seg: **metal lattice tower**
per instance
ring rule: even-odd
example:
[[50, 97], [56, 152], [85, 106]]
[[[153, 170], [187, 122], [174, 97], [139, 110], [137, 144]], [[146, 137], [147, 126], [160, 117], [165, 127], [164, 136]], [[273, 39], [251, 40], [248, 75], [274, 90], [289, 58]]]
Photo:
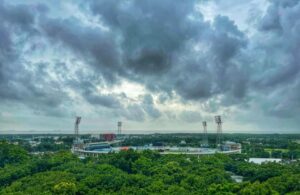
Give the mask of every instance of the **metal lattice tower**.
[[215, 121], [217, 125], [217, 134], [216, 143], [217, 147], [221, 147], [222, 141], [222, 123], [221, 116], [215, 116]]
[[120, 136], [122, 129], [122, 122], [120, 120], [118, 123], [118, 132], [117, 132]]
[[79, 141], [79, 126], [81, 119], [81, 117], [76, 117], [75, 124], [75, 137], [77, 144]]
[[206, 146], [208, 145], [207, 128], [207, 122], [205, 121], [202, 122], [203, 128], [203, 145]]

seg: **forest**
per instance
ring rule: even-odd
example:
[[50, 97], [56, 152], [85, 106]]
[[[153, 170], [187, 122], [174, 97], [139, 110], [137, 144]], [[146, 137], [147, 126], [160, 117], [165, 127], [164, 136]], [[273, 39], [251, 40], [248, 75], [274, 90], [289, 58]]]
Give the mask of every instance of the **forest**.
[[[163, 155], [151, 151], [137, 152], [130, 150], [117, 153], [105, 154], [98, 157], [90, 157], [82, 160], [67, 150], [36, 155], [31, 154], [22, 147], [4, 142], [0, 142], [0, 194], [29, 194], [75, 194], [79, 195], [88, 194], [208, 194], [300, 194], [300, 160], [282, 164], [278, 163], [268, 163], [260, 165], [247, 162], [247, 156], [243, 154], [238, 154], [229, 156], [218, 154], [208, 156], [168, 155]], [[233, 175], [243, 176], [243, 182], [237, 182], [233, 179]]]

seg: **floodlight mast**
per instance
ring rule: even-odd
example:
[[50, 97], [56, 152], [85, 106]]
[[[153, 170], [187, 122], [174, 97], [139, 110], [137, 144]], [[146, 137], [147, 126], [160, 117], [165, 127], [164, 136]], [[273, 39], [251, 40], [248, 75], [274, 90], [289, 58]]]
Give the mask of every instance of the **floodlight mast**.
[[118, 132], [117, 132], [120, 136], [122, 129], [122, 122], [120, 120], [118, 123]]
[[208, 144], [207, 129], [207, 122], [205, 121], [202, 122], [203, 128], [203, 146], [207, 146]]
[[217, 134], [216, 143], [217, 147], [220, 147], [221, 149], [222, 139], [222, 121], [221, 116], [217, 115], [219, 116], [215, 116], [215, 121], [217, 125]]
[[75, 140], [78, 145], [79, 142], [79, 126], [81, 119], [81, 117], [77, 116], [75, 122]]

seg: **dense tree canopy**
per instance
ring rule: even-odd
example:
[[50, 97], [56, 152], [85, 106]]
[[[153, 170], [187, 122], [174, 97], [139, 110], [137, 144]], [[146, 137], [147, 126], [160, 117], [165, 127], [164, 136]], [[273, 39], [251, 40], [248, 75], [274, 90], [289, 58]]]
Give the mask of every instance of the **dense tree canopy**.
[[11, 164], [18, 163], [22, 162], [29, 158], [29, 156], [26, 151], [22, 148], [12, 144], [8, 144], [4, 142], [0, 142], [0, 167], [2, 167], [7, 164]]
[[[1, 143], [1, 154], [0, 158], [5, 162], [0, 169], [0, 194], [76, 194], [80, 195], [87, 194], [277, 194], [300, 193], [300, 165], [299, 161], [288, 164], [281, 164], [271, 163], [259, 165], [245, 161], [245, 156], [241, 155], [237, 155], [227, 156], [219, 154], [207, 156], [167, 155], [161, 155], [152, 151], [136, 152], [131, 150], [118, 153], [105, 154], [98, 157], [88, 158], [80, 160], [69, 152], [61, 152], [32, 156], [19, 147], [5, 143]], [[234, 174], [240, 175], [244, 177], [244, 181], [240, 183], [235, 182], [231, 176]], [[14, 154], [11, 156], [7, 156], [7, 152]], [[9, 151], [2, 152], [4, 149]]]

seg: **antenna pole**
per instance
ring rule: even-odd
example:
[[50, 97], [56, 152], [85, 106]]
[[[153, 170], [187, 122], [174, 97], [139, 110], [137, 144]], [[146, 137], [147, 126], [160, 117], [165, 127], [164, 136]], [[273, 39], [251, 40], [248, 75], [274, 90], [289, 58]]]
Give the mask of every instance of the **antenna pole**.
[[217, 147], [221, 148], [222, 140], [222, 123], [221, 116], [217, 115], [219, 116], [215, 116], [215, 121], [217, 125], [217, 134], [216, 143]]
[[205, 121], [202, 122], [203, 128], [203, 146], [208, 146], [208, 142], [207, 129], [207, 122]]
[[75, 122], [75, 129], [74, 127], [75, 131], [75, 141], [77, 145], [79, 142], [79, 126], [81, 119], [81, 117], [77, 116]]
[[118, 123], [118, 132], [117, 132], [119, 136], [122, 132], [122, 122], [120, 120]]

